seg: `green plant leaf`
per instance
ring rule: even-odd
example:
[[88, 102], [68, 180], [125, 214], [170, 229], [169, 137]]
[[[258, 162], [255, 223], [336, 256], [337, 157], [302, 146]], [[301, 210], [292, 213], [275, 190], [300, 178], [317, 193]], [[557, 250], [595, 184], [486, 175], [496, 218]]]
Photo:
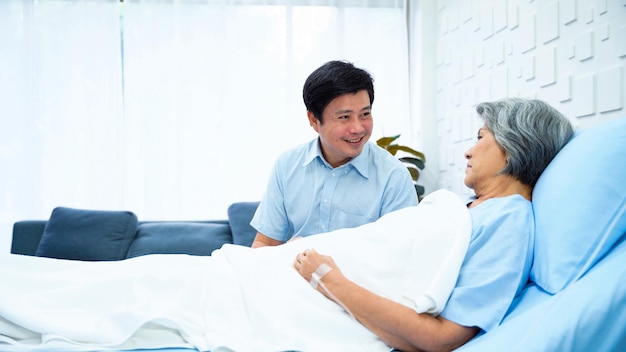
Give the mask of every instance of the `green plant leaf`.
[[417, 192], [418, 196], [420, 199], [421, 201], [421, 196], [423, 196], [425, 192], [425, 188], [421, 185], [415, 184], [416, 194]]
[[402, 157], [397, 159], [401, 161], [401, 162], [408, 163], [414, 165], [418, 168], [422, 170], [425, 168], [425, 164], [423, 160], [411, 157]]
[[415, 150], [409, 147], [400, 145], [392, 145], [388, 147], [393, 149], [402, 151], [410, 154], [420, 158], [425, 161], [425, 155], [421, 152]]
[[420, 173], [418, 169], [411, 167], [407, 167], [408, 170], [410, 174], [413, 181], [417, 181], [419, 178]]
[[380, 138], [376, 141], [377, 145], [385, 149], [394, 141], [401, 136], [399, 134], [395, 136], [386, 137], [382, 137]]
[[404, 152], [414, 156], [415, 157], [406, 157], [408, 156], [399, 157], [398, 160], [404, 163], [409, 164], [407, 168], [414, 183], [415, 189], [419, 200], [421, 200], [423, 195], [425, 194], [425, 188], [421, 185], [417, 184], [420, 174], [420, 170], [424, 170], [426, 158], [423, 153], [407, 146], [396, 144], [392, 144], [395, 140], [399, 138], [400, 134], [388, 137], [381, 137], [376, 142], [378, 146], [388, 151], [391, 155], [395, 156], [398, 151]]

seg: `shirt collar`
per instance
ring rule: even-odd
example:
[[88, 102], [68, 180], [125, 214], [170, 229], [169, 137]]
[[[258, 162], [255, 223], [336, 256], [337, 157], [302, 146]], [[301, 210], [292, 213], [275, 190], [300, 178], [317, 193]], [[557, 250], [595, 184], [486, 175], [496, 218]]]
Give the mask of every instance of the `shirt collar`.
[[369, 174], [369, 170], [370, 150], [371, 146], [369, 140], [364, 146], [361, 153], [347, 164], [351, 164], [364, 178], [368, 178]]
[[[344, 165], [340, 166], [340, 168], [345, 167], [352, 167], [358, 171], [363, 177], [368, 178], [369, 172], [369, 161], [370, 149], [371, 147], [369, 141], [364, 145], [361, 153], [356, 157]], [[303, 164], [307, 165], [317, 158], [328, 167], [333, 168], [323, 157], [319, 140], [319, 136], [317, 139], [313, 141], [313, 145], [309, 149], [308, 153], [305, 159]]]

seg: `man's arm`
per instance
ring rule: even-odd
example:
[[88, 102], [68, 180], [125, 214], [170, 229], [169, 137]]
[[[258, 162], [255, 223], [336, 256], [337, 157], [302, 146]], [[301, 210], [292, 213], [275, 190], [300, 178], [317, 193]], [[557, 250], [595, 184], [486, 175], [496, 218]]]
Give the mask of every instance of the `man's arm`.
[[333, 268], [320, 280], [324, 285], [317, 285], [317, 290], [346, 309], [362, 324], [373, 332], [389, 345], [406, 352], [411, 351], [450, 351], [464, 344], [477, 334], [480, 330], [475, 327], [464, 327], [441, 317], [437, 317], [427, 314], [419, 314], [405, 306], [375, 294], [349, 280], [344, 276], [330, 257], [321, 255], [313, 250], [307, 250], [304, 254], [299, 254], [294, 265], [295, 269], [309, 282], [313, 273], [323, 262]]
[[256, 248], [266, 246], [276, 246], [284, 243], [284, 242], [271, 238], [259, 232], [257, 232], [257, 233], [251, 247]]

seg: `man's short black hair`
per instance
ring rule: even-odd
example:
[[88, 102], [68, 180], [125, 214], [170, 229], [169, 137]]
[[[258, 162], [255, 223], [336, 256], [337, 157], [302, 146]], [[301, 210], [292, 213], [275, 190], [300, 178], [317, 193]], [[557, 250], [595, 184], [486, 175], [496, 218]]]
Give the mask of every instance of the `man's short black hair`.
[[305, 82], [303, 89], [303, 99], [306, 107], [321, 123], [324, 109], [331, 101], [339, 96], [349, 93], [356, 93], [362, 90], [367, 90], [370, 101], [370, 105], [373, 104], [374, 98], [373, 77], [366, 71], [356, 67], [351, 63], [346, 61], [329, 61], [310, 74]]

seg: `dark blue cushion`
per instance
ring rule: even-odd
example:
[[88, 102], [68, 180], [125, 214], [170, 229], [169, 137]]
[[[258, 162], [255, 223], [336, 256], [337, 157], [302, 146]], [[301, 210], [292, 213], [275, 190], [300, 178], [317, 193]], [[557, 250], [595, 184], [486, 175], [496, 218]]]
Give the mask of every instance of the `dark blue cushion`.
[[127, 211], [110, 211], [77, 209], [62, 207], [58, 207], [53, 210], [48, 221], [36, 252], [37, 256], [66, 259], [91, 261], [112, 260], [120, 260], [125, 258], [136, 231], [138, 219], [134, 213]]
[[227, 211], [234, 244], [246, 246], [251, 246], [253, 242], [257, 232], [250, 224], [250, 222], [260, 202], [236, 202], [230, 205]]
[[33, 256], [35, 255], [47, 222], [46, 220], [23, 220], [14, 222], [11, 246], [11, 253], [16, 254], [29, 255]]
[[224, 243], [232, 243], [232, 239], [230, 229], [226, 221], [200, 222], [171, 222], [157, 222], [141, 223], [138, 227], [136, 240], [131, 244], [127, 257], [133, 257], [150, 254], [179, 254], [202, 255], [210, 255], [215, 249], [219, 249]]

